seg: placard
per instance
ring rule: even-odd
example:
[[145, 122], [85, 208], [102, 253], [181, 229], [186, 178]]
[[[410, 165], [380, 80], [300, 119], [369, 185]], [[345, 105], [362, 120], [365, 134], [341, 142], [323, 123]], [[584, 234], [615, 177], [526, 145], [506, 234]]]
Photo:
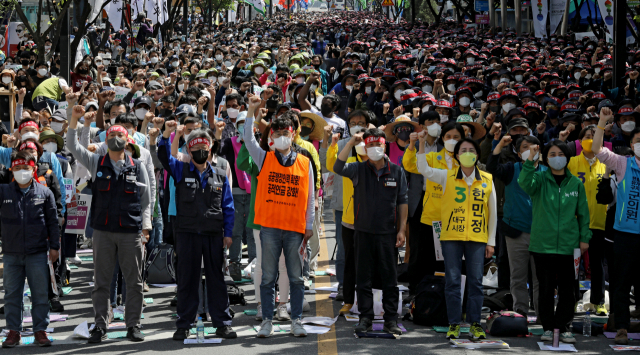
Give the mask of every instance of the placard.
[[433, 235], [434, 245], [436, 260], [439, 261], [443, 261], [444, 259], [441, 246], [440, 239], [442, 225], [442, 221], [434, 221], [432, 222], [433, 230]]
[[88, 215], [91, 203], [91, 195], [83, 194], [73, 194], [71, 201], [67, 205], [67, 223], [65, 233], [74, 234], [84, 234], [88, 221]]
[[490, 18], [488, 14], [476, 14], [475, 17], [475, 23], [478, 24], [489, 24], [490, 22]]
[[71, 201], [74, 193], [73, 180], [67, 178], [63, 178], [63, 180], [65, 188], [65, 204], [69, 204]]

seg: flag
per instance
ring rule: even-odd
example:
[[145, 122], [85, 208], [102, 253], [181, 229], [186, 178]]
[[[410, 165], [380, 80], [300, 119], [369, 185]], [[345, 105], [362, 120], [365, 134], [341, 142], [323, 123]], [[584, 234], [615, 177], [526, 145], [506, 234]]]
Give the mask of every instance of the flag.
[[166, 4], [166, 0], [146, 0], [145, 7], [147, 14], [147, 18], [151, 19], [153, 24], [162, 24], [168, 20], [168, 16]]
[[123, 10], [126, 10], [125, 3], [121, 0], [113, 0], [112, 2], [106, 5], [105, 10], [107, 14], [109, 21], [112, 25], [115, 31], [119, 31], [121, 28], [122, 16]]
[[91, 5], [92, 11], [89, 17], [89, 22], [93, 22], [100, 14], [100, 11], [104, 3], [104, 0], [89, 0], [89, 4]]
[[244, 0], [245, 3], [250, 5], [258, 12], [264, 16], [265, 14], [265, 1], [263, 0]]

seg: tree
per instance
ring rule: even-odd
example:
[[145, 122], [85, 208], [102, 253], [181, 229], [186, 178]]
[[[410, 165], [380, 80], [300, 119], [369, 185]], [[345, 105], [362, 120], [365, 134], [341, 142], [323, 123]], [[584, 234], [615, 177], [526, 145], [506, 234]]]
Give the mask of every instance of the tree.
[[418, 3], [418, 10], [416, 15], [424, 22], [430, 23], [434, 23], [439, 24], [441, 20], [442, 16], [444, 12], [445, 6], [438, 6], [435, 0], [416, 0]]
[[[89, 18], [93, 11], [89, 1], [83, 0], [72, 0], [74, 4], [74, 9], [76, 9], [76, 17], [78, 25], [78, 34], [86, 34], [88, 27], [95, 25], [98, 18], [101, 18], [102, 11], [106, 6], [112, 2], [112, 0], [105, 0], [100, 9], [97, 16], [91, 22]], [[70, 53], [74, 57], [81, 40], [83, 36], [79, 35], [76, 35], [70, 45]], [[103, 37], [101, 40], [99, 48], [104, 47], [108, 38], [110, 32], [107, 27], [103, 33]], [[95, 54], [98, 48], [94, 48], [93, 43], [89, 41], [92, 50]], [[82, 7], [82, 11], [79, 15], [77, 11]]]
[[186, 0], [177, 0], [174, 5], [172, 0], [166, 1], [168, 18], [166, 22], [159, 27], [162, 37], [165, 41], [169, 40], [174, 30], [174, 23], [176, 20], [178, 14], [183, 7]]
[[[199, 8], [204, 19], [208, 19], [209, 14], [213, 14], [213, 18], [215, 19], [220, 11], [231, 9], [234, 1], [232, 0], [195, 0], [196, 7]], [[211, 7], [209, 7], [209, 3], [211, 3]]]

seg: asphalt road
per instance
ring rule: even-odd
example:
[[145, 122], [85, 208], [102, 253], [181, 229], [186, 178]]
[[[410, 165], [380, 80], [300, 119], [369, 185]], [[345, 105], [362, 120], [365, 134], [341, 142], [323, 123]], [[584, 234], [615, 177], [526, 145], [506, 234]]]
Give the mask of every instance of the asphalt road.
[[[271, 353], [290, 354], [337, 354], [423, 354], [427, 353], [448, 354], [467, 354], [468, 350], [451, 347], [445, 339], [445, 335], [423, 326], [417, 326], [408, 321], [403, 323], [408, 332], [397, 340], [364, 338], [356, 339], [353, 334], [354, 322], [348, 322], [341, 316], [329, 332], [321, 335], [311, 334], [305, 338], [295, 338], [286, 333], [277, 333], [269, 339], [257, 339], [253, 327], [260, 324], [252, 318], [243, 314], [244, 310], [257, 308], [252, 285], [242, 286], [246, 293], [248, 306], [232, 306], [236, 313], [233, 326], [240, 336], [234, 340], [223, 340], [221, 344], [187, 345], [171, 340], [175, 327], [175, 307], [170, 307], [169, 302], [173, 295], [173, 288], [151, 288], [150, 292], [144, 294], [144, 298], [153, 298], [153, 302], [144, 310], [142, 324], [146, 340], [138, 344], [124, 339], [108, 340], [98, 345], [91, 345], [72, 337], [74, 327], [85, 321], [92, 322], [94, 315], [90, 299], [92, 268], [92, 262], [85, 262], [77, 269], [72, 270], [71, 279], [72, 292], [61, 299], [69, 318], [64, 322], [52, 322], [50, 326], [55, 330], [50, 334], [55, 340], [52, 348], [39, 348], [32, 345], [23, 345], [7, 351], [16, 354], [36, 354], [40, 353], [63, 354], [104, 354], [119, 353], [154, 354], [158, 352], [170, 352], [174, 354], [203, 354], [207, 352], [224, 350], [226, 355], [239, 354], [245, 355]], [[304, 295], [311, 306], [310, 312], [305, 312], [303, 316], [324, 316], [335, 317], [342, 305], [329, 298], [329, 292], [320, 292]], [[318, 271], [334, 265], [328, 260], [335, 244], [331, 210], [325, 212], [325, 235], [321, 239], [321, 253]], [[614, 343], [602, 336], [586, 338], [578, 334], [576, 348], [582, 353], [599, 354], [614, 351], [608, 346]], [[511, 338], [503, 339], [510, 345], [510, 349], [499, 351], [522, 354], [540, 350], [536, 343], [540, 337], [534, 336], [530, 338]], [[320, 276], [315, 278], [313, 287], [326, 286], [336, 282], [335, 277]], [[5, 326], [4, 316], [0, 316], [0, 328]], [[640, 345], [640, 341], [632, 341], [631, 345]], [[481, 352], [494, 352], [488, 349]]]

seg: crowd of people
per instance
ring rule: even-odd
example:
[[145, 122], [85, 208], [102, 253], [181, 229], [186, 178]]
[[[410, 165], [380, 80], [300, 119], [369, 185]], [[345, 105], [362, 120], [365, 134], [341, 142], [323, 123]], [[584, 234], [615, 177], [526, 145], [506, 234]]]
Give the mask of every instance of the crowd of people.
[[[273, 335], [273, 320], [291, 320], [291, 335], [307, 336], [301, 321], [305, 292], [317, 269], [323, 210], [332, 214], [336, 226], [338, 302], [344, 302], [339, 314], [348, 314], [356, 303], [360, 316], [355, 332], [370, 332], [374, 318], [373, 288], [382, 290], [384, 331], [400, 335], [398, 304], [411, 302], [424, 278], [444, 271], [448, 326], [447, 339], [459, 339], [463, 322], [470, 324], [469, 337], [474, 340], [487, 338], [482, 323], [485, 265], [497, 257], [500, 288], [508, 289], [514, 301], [507, 306], [523, 316], [535, 314], [543, 329], [542, 341], [551, 341], [556, 329], [562, 342], [575, 343], [571, 325], [579, 298], [578, 279], [584, 275], [591, 280], [590, 304], [595, 315], [609, 315], [604, 295], [609, 290], [617, 344], [627, 344], [630, 321], [630, 290], [640, 284], [633, 259], [640, 254], [640, 222], [638, 215], [640, 188], [640, 108], [637, 104], [640, 54], [629, 51], [623, 87], [613, 87], [612, 47], [601, 40], [552, 35], [548, 40], [499, 29], [487, 31], [451, 23], [393, 22], [374, 12], [299, 13], [209, 27], [202, 21], [191, 21], [189, 35], [156, 40], [157, 26], [143, 16], [136, 20], [145, 28], [134, 38], [125, 31], [113, 32], [62, 79], [58, 52], [45, 47], [47, 61], [37, 61], [39, 48], [27, 41], [13, 56], [2, 55], [1, 88], [15, 90], [17, 104], [12, 127], [8, 115], [2, 117], [0, 209], [7, 337], [2, 347], [14, 347], [21, 342], [24, 278], [30, 286], [35, 343], [48, 347], [49, 312], [65, 309], [49, 279], [49, 259], [60, 285], [66, 281], [67, 263], [77, 263], [78, 234], [66, 233], [65, 180], [92, 199], [82, 247], [93, 249], [94, 287], [91, 296], [96, 319], [88, 343], [104, 341], [114, 308], [124, 304], [128, 339], [140, 342], [146, 258], [160, 244], [174, 245], [177, 316], [174, 340], [188, 339], [191, 325], [206, 308], [218, 337], [236, 338], [224, 274], [242, 280], [242, 244], [253, 264], [259, 339]], [[398, 263], [408, 263], [409, 295], [400, 300], [397, 277]], [[406, 247], [406, 260], [399, 260], [399, 247]], [[580, 273], [575, 266], [576, 254], [582, 261]]]

